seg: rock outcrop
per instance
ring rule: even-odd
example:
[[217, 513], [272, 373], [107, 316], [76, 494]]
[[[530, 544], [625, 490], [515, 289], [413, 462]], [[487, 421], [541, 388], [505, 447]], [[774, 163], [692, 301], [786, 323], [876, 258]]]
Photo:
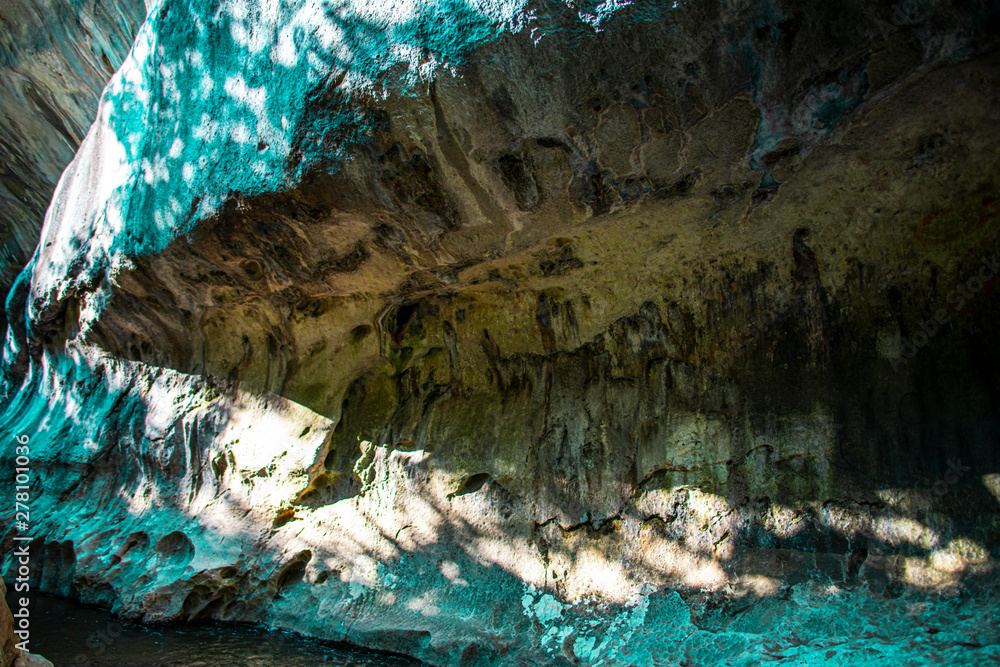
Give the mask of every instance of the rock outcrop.
[[[0, 147], [0, 300], [5, 298], [18, 272], [25, 266], [37, 244], [44, 214], [60, 174], [69, 162], [94, 119], [100, 92], [127, 54], [135, 33], [145, 17], [144, 0], [6, 0], [0, 11]], [[5, 315], [0, 313], [0, 329], [6, 329]]]
[[23, 640], [15, 634], [16, 627], [14, 618], [6, 600], [7, 589], [2, 579], [0, 579], [0, 667], [52, 667], [52, 663], [38, 655], [22, 650], [17, 646]]
[[1000, 659], [996, 598], [1000, 492], [997, 272], [1000, 207], [998, 4], [833, 2], [807, 13], [783, 2], [566, 5], [562, 3], [282, 4], [164, 0], [153, 7], [127, 60], [104, 92], [95, 123], [55, 192], [38, 249], [8, 298], [3, 434], [29, 436], [33, 473], [34, 585], [149, 621], [211, 618], [260, 622], [412, 655], [433, 664], [737, 664], [929, 660], [973, 665]]
[[18, 640], [14, 633], [14, 620], [5, 598], [6, 594], [6, 586], [0, 578], [0, 593], [4, 599], [0, 607], [0, 666], [7, 667], [12, 666], [17, 658], [18, 651], [16, 647]]

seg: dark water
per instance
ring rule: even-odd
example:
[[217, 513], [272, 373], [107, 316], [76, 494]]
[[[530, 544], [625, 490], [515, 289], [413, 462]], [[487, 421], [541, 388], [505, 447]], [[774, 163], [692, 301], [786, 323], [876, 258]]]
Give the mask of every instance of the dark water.
[[[32, 595], [30, 609], [30, 650], [47, 658], [57, 667], [77, 666], [113, 667], [408, 667], [421, 664], [413, 660], [378, 654], [309, 639], [290, 633], [237, 624], [211, 623], [193, 625], [151, 626], [123, 623], [105, 611], [84, 606], [55, 597]], [[14, 605], [14, 596], [8, 595], [8, 603]]]

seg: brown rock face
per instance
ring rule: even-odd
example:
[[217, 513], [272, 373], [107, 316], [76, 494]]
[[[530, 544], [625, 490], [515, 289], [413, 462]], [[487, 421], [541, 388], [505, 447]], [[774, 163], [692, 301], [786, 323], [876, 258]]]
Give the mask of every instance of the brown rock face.
[[15, 647], [18, 640], [14, 633], [14, 621], [9, 607], [6, 601], [6, 587], [3, 581], [0, 579], [0, 595], [3, 599], [0, 609], [0, 663], [4, 667], [8, 667], [14, 664], [19, 652]]
[[0, 667], [52, 667], [52, 663], [37, 655], [20, 650], [17, 646], [22, 640], [15, 633], [15, 620], [6, 601], [6, 585], [0, 578]]
[[[451, 68], [412, 88], [359, 94], [346, 74], [319, 79], [288, 131], [287, 186], [264, 192], [196, 193], [170, 211], [191, 224], [154, 251], [141, 252], [129, 217], [116, 228], [79, 199], [100, 190], [113, 122], [95, 127], [54, 201], [32, 281], [12, 293], [7, 431], [32, 431], [32, 454], [46, 483], [36, 541], [38, 585], [147, 620], [245, 619], [403, 652], [437, 664], [716, 664], [727, 659], [857, 664], [875, 634], [890, 633], [886, 655], [909, 659], [929, 617], [943, 618], [949, 632], [920, 646], [921, 657], [967, 665], [992, 659], [1000, 642], [993, 619], [1000, 539], [1000, 479], [997, 327], [1000, 67], [986, 10], [972, 15], [944, 5], [912, 13], [860, 3], [803, 13], [790, 6], [687, 4], [666, 15], [631, 14], [601, 32], [586, 31], [551, 7], [561, 36], [537, 41], [526, 30], [479, 43]], [[190, 171], [148, 168], [123, 201], [150, 203]], [[254, 99], [234, 82], [236, 68], [215, 83], [238, 100]], [[355, 126], [327, 122], [347, 109]], [[262, 138], [241, 151], [275, 150]], [[129, 215], [166, 215], [135, 204]]]

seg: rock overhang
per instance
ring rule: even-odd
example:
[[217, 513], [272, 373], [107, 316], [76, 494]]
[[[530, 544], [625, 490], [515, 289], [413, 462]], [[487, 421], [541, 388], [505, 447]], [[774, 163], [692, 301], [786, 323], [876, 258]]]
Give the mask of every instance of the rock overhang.
[[[970, 42], [986, 53], [941, 61], [943, 38], [880, 15], [849, 35], [793, 12], [689, 3], [662, 20], [604, 22], [596, 32], [576, 14], [570, 50], [555, 32], [515, 31], [494, 41], [477, 36], [442, 70], [368, 98], [338, 75], [312, 88], [299, 109], [301, 156], [284, 156], [261, 175], [245, 157], [282, 143], [230, 135], [217, 171], [219, 207], [167, 224], [173, 189], [152, 154], [183, 164], [168, 130], [137, 144], [129, 177], [102, 193], [126, 215], [100, 218], [101, 206], [70, 216], [106, 158], [96, 129], [50, 213], [53, 250], [41, 250], [31, 296], [29, 358], [58, 359], [62, 348], [83, 350], [82, 363], [119, 389], [74, 403], [131, 429], [117, 455], [109, 432], [90, 431], [95, 450], [123, 463], [133, 450], [146, 465], [122, 479], [101, 467], [83, 487], [114, 495], [160, 494], [155, 504], [119, 516], [154, 533], [162, 510], [161, 554], [188, 553], [169, 538], [221, 494], [218, 523], [187, 529], [195, 559], [179, 568], [180, 591], [153, 587], [137, 570], [104, 590], [70, 577], [53, 582], [150, 618], [258, 617], [338, 638], [347, 628], [304, 625], [293, 606], [374, 602], [357, 637], [416, 622], [445, 644], [451, 618], [471, 608], [420, 585], [420, 573], [447, 555], [440, 574], [451, 583], [474, 572], [487, 590], [518, 591], [542, 647], [556, 656], [604, 655], [628, 644], [650, 601], [629, 602], [651, 586], [691, 591], [734, 585], [764, 599], [817, 576], [865, 583], [890, 598], [903, 589], [951, 590], [992, 572], [996, 461], [988, 399], [996, 383], [977, 370], [996, 366], [988, 333], [996, 320], [984, 282], [959, 305], [950, 298], [995, 253], [995, 123], [997, 65], [986, 38]], [[231, 420], [245, 438], [262, 414], [276, 415], [309, 440], [296, 461], [250, 467], [243, 449], [215, 430]], [[604, 624], [622, 628], [612, 645], [570, 638], [591, 611], [560, 624], [572, 600], [616, 602]], [[249, 508], [242, 536], [261, 560], [256, 567], [211, 544]], [[960, 477], [967, 500], [933, 490], [949, 471], [941, 448], [977, 465], [975, 476]], [[265, 95], [228, 71], [221, 88], [240, 109]], [[102, 550], [73, 533], [94, 581], [111, 581]], [[28, 425], [51, 406], [32, 405], [30, 381], [7, 425]], [[257, 405], [234, 420], [235, 405], [275, 393], [310, 410]], [[949, 309], [953, 327], [926, 331], [929, 304]], [[236, 4], [222, 21], [251, 51], [253, 32], [239, 33]], [[50, 443], [54, 471], [71, 436], [65, 427]], [[157, 376], [168, 386], [159, 397], [145, 390]], [[804, 42], [817, 50], [812, 60], [791, 48]], [[116, 418], [123, 394], [134, 409]], [[55, 520], [48, 539], [68, 537]], [[351, 130], [328, 120], [346, 112]]]

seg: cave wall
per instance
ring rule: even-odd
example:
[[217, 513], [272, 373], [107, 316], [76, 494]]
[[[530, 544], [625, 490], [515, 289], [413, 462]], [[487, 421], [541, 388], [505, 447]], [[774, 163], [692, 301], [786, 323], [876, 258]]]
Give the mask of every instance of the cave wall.
[[[129, 58], [105, 91], [95, 124], [56, 191], [39, 248], [11, 294], [5, 357], [4, 433], [31, 435], [45, 519], [35, 529], [36, 585], [147, 620], [212, 618], [257, 621], [414, 655], [435, 664], [663, 664], [785, 657], [852, 664], [892, 618], [887, 660], [932, 655], [951, 664], [980, 664], [996, 655], [995, 564], [1000, 546], [997, 359], [998, 83], [994, 5], [841, 3], [807, 13], [781, 3], [642, 3], [606, 14], [562, 7], [425, 5], [411, 14], [372, 4], [339, 16], [245, 12], [240, 5], [166, 1], [154, 7]], [[948, 631], [925, 638], [929, 618], [949, 619]], [[313, 21], [315, 32], [284, 31]]]
[[[5, 298], [15, 278], [31, 256], [39, 239], [43, 218], [56, 184], [94, 120], [100, 91], [128, 53], [133, 37], [147, 15], [143, 0], [102, 1], [96, 0], [8, 0], [0, 10], [0, 85], [5, 93], [0, 98], [0, 242], [0, 298]], [[6, 328], [5, 315], [0, 315], [0, 327]]]

